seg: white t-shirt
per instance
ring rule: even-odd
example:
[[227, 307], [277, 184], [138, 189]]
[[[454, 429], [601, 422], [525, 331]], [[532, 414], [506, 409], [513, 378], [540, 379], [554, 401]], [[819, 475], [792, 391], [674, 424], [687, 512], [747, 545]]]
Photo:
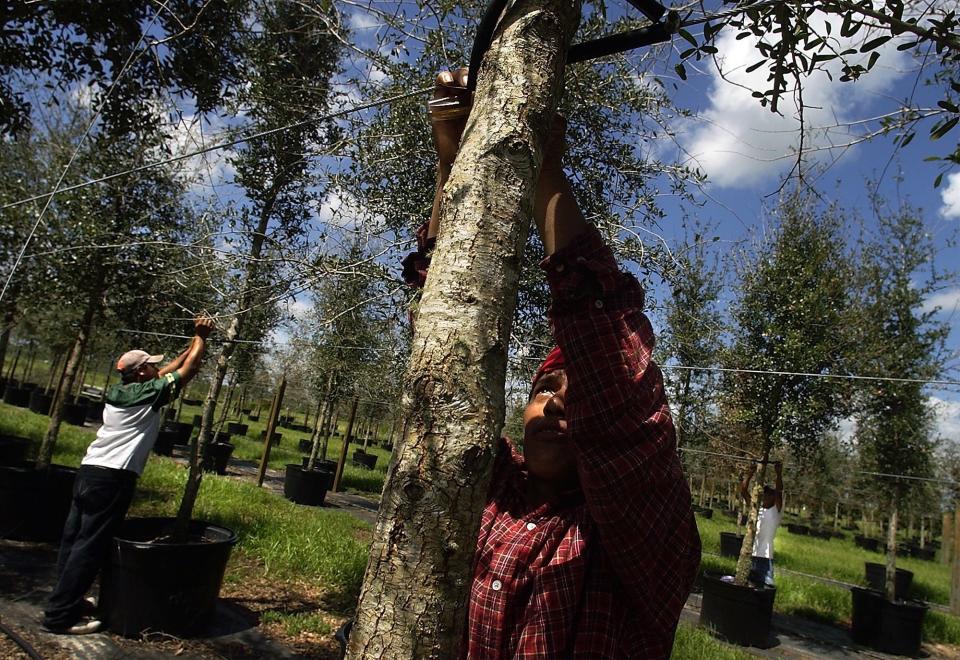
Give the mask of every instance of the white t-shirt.
[[81, 463], [85, 465], [91, 465], [133, 471], [140, 476], [158, 435], [160, 424], [160, 408], [174, 398], [179, 393], [180, 377], [176, 371], [162, 377], [141, 383], [116, 384], [108, 390], [103, 415], [103, 423]]
[[774, 506], [767, 508], [761, 507], [757, 523], [757, 528], [753, 548], [752, 555], [769, 559], [773, 558], [774, 537], [782, 518], [782, 513], [775, 504]]

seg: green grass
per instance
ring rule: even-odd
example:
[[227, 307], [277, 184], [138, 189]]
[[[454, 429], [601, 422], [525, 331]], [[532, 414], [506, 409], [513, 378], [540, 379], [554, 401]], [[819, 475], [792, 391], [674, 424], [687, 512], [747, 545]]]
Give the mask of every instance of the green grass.
[[715, 638], [705, 629], [686, 623], [680, 623], [677, 629], [673, 650], [671, 656], [672, 660], [745, 660], [755, 657], [733, 645], [727, 644]]
[[307, 632], [322, 635], [330, 635], [334, 632], [332, 626], [325, 620], [323, 616], [315, 613], [288, 613], [272, 610], [264, 613], [260, 619], [265, 623], [278, 623], [282, 625], [287, 635], [294, 636]]

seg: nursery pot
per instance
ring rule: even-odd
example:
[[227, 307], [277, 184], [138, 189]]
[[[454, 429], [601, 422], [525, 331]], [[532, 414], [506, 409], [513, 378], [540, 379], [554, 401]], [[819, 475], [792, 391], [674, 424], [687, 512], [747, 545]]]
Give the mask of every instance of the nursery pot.
[[29, 405], [31, 391], [27, 389], [8, 384], [4, 391], [3, 401], [8, 404], [20, 407], [28, 407]]
[[[282, 438], [282, 433], [278, 432], [274, 432], [272, 436], [272, 440], [271, 445], [274, 446], [279, 446]], [[266, 430], [262, 430], [260, 436], [261, 441], [265, 440], [266, 436]]]
[[204, 454], [202, 465], [202, 469], [209, 472], [212, 471], [219, 475], [226, 475], [227, 471], [227, 466], [235, 445], [228, 443], [219, 443], [215, 442], [208, 445]]
[[697, 512], [704, 518], [708, 519], [712, 519], [714, 510], [712, 508], [702, 507], [698, 507]]
[[37, 389], [30, 392], [29, 409], [36, 414], [48, 415], [52, 402], [52, 395], [45, 394], [43, 390]]
[[78, 426], [82, 426], [85, 424], [87, 415], [87, 405], [82, 400], [76, 403], [65, 403], [63, 407], [63, 419], [66, 423]]
[[858, 587], [851, 587], [852, 608], [851, 637], [856, 643], [869, 646], [873, 645], [876, 638], [884, 596], [880, 591]]
[[854, 536], [855, 545], [873, 552], [879, 551], [879, 539], [858, 535]]
[[192, 425], [194, 427], [200, 427], [202, 422], [202, 415], [196, 414], [193, 416]]
[[[869, 562], [865, 562], [865, 568], [866, 580], [870, 588], [880, 591], [881, 593], [885, 591], [886, 571], [886, 567], [884, 564]], [[901, 600], [909, 598], [911, 592], [913, 573], [907, 570], [897, 568], [895, 575], [895, 598]]]
[[377, 461], [377, 455], [373, 454], [368, 454], [361, 449], [355, 449], [353, 456], [353, 461], [356, 465], [373, 470]]
[[733, 532], [720, 532], [720, 555], [724, 557], [739, 558], [744, 537]]
[[176, 438], [173, 444], [180, 445], [189, 445], [194, 428], [192, 424], [181, 422], [167, 422], [163, 428], [176, 434]]
[[924, 603], [917, 601], [903, 601], [889, 602], [884, 600], [882, 604], [874, 648], [882, 652], [890, 654], [914, 656], [918, 655], [922, 641], [922, 630], [923, 622], [928, 606]]
[[[337, 462], [329, 460], [318, 460], [314, 463], [314, 470], [330, 472], [331, 474], [335, 474], [337, 467]], [[309, 462], [309, 455], [302, 458], [301, 467], [306, 468]]]
[[199, 406], [203, 404], [203, 401], [201, 400], [183, 399], [182, 401], [184, 405], [193, 406]]
[[31, 444], [30, 440], [20, 437], [8, 435], [0, 435], [0, 465], [18, 465], [26, 462]]
[[91, 422], [98, 423], [102, 423], [103, 415], [105, 404], [101, 401], [93, 401], [88, 403], [86, 409], [86, 419]]
[[177, 431], [164, 428], [159, 431], [158, 435], [153, 447], [154, 453], [165, 456], [172, 456], [173, 451], [173, 447], [177, 440], [178, 436]]
[[284, 483], [284, 496], [295, 503], [314, 506], [319, 506], [323, 505], [326, 493], [331, 484], [333, 477], [331, 473], [325, 470], [308, 470], [296, 464], [287, 464]]
[[16, 466], [0, 466], [0, 537], [14, 540], [52, 542], [60, 538], [71, 506], [74, 483], [78, 469], [59, 465], [52, 465], [43, 470], [36, 470], [33, 463], [22, 463]]
[[737, 645], [764, 648], [769, 646], [772, 612], [776, 589], [771, 587], [756, 588], [752, 586], [740, 586], [723, 579], [719, 575], [706, 573], [702, 578], [703, 592], [700, 619], [700, 624], [711, 628], [721, 637]]
[[259, 415], [254, 415], [248, 414], [247, 416], [249, 421], [255, 422], [259, 421]]
[[243, 436], [247, 435], [248, 429], [248, 425], [237, 422], [228, 422], [227, 427], [227, 433]]
[[787, 525], [788, 531], [793, 534], [802, 535], [809, 535], [810, 531], [808, 526], [797, 524], [792, 523]]
[[301, 439], [298, 443], [298, 450], [301, 452], [307, 452], [311, 451], [313, 443], [308, 439]]
[[184, 637], [200, 633], [210, 622], [215, 610], [226, 566], [232, 547], [237, 541], [237, 535], [231, 529], [198, 521], [191, 521], [188, 541], [184, 543], [169, 543], [162, 540], [172, 529], [174, 520], [169, 518], [142, 518], [126, 520], [111, 544], [110, 555], [101, 575], [100, 610], [112, 632], [134, 638], [147, 629]]

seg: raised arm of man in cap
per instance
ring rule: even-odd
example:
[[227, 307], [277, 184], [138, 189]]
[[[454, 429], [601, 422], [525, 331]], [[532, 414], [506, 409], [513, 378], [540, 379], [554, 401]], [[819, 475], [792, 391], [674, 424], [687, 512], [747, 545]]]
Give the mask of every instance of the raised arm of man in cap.
[[179, 373], [181, 386], [185, 386], [196, 374], [199, 370], [205, 350], [205, 342], [213, 328], [213, 319], [202, 315], [195, 320], [195, 335], [187, 349], [157, 373], [159, 378], [175, 371]]

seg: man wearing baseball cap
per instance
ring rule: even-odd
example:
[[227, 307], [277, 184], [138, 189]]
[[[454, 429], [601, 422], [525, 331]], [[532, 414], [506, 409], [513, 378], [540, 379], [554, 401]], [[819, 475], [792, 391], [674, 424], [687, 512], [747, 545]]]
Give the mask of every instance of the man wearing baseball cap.
[[124, 353], [116, 363], [122, 381], [110, 387], [106, 394], [102, 425], [82, 460], [75, 484], [72, 505], [65, 526], [57, 563], [58, 581], [45, 609], [43, 625], [48, 631], [65, 634], [86, 634], [96, 632], [102, 627], [101, 622], [89, 614], [90, 602], [83, 597], [95, 579], [108, 553], [110, 540], [125, 516], [132, 499], [136, 484], [159, 433], [161, 408], [175, 398], [199, 370], [205, 350], [205, 342], [213, 326], [211, 318], [201, 317], [195, 321], [195, 334], [188, 349], [163, 368], [158, 367], [165, 357], [136, 349]]

